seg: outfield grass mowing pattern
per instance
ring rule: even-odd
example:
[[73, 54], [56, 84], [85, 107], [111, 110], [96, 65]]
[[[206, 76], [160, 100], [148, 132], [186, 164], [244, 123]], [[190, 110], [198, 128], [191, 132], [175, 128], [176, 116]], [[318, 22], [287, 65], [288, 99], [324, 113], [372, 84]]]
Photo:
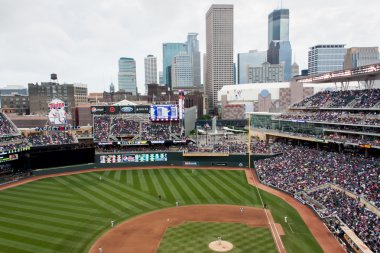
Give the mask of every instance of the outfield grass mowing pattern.
[[216, 241], [219, 236], [221, 236], [223, 240], [231, 242], [234, 246], [230, 253], [244, 253], [248, 252], [263, 253], [273, 253], [277, 252], [271, 233], [269, 228], [256, 228], [250, 227], [244, 224], [234, 223], [202, 222], [186, 222], [186, 223], [173, 227], [168, 228], [161, 243], [157, 253], [171, 253], [175, 252], [188, 253], [206, 253], [215, 252], [208, 248], [208, 244], [213, 241]]
[[[133, 216], [154, 210], [175, 206], [175, 202], [179, 201], [180, 205], [203, 204], [225, 204], [255, 206], [260, 206], [256, 189], [248, 185], [243, 171], [196, 170], [172, 169], [160, 170], [136, 170], [114, 171], [110, 170], [42, 179], [12, 188], [0, 191], [0, 253], [19, 253], [86, 252], [96, 238], [110, 228], [110, 220], [120, 222]], [[304, 235], [309, 241], [316, 242], [309, 233]], [[305, 226], [301, 220], [301, 225], [294, 224], [304, 230]], [[286, 208], [290, 205], [280, 205], [279, 208]], [[162, 200], [158, 200], [158, 195], [162, 195]], [[284, 212], [280, 209], [272, 212]], [[98, 180], [101, 175], [103, 180]], [[288, 252], [292, 252], [290, 247]]]

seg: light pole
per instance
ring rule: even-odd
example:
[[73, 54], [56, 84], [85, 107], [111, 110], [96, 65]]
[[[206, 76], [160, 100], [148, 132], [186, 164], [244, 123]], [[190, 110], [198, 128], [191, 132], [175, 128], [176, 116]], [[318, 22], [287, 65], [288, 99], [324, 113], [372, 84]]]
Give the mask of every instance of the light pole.
[[250, 170], [251, 166], [251, 145], [250, 147], [251, 143], [251, 132], [250, 134], [251, 126], [251, 120], [250, 115], [252, 114], [248, 113], [248, 167]]

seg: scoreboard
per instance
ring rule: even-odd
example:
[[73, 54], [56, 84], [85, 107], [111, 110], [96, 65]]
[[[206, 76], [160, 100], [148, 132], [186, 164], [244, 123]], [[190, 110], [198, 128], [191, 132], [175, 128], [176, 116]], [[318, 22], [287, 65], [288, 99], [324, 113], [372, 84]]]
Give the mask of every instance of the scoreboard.
[[151, 105], [150, 112], [150, 117], [151, 121], [178, 121], [179, 117], [178, 113], [178, 109], [177, 105]]

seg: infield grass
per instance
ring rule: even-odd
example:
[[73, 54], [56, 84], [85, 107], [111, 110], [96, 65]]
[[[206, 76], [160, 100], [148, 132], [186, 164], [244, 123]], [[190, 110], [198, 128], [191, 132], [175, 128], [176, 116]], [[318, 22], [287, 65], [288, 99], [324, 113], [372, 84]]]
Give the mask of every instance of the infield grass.
[[227, 252], [234, 253], [252, 252], [259, 253], [277, 253], [271, 232], [268, 228], [253, 228], [244, 224], [234, 223], [201, 222], [187, 222], [185, 223], [174, 227], [170, 227], [166, 232], [158, 250], [157, 253], [170, 253], [174, 252], [189, 253], [210, 253], [215, 251], [210, 250], [208, 246], [210, 242], [216, 241], [220, 235], [221, 239], [229, 242], [233, 244], [233, 249]]
[[[123, 170], [114, 171], [110, 170], [42, 179], [12, 188], [0, 191], [0, 253], [50, 253], [54, 252], [67, 253], [87, 252], [96, 238], [110, 228], [110, 221], [114, 219], [118, 223], [133, 216], [161, 208], [175, 206], [175, 202], [179, 201], [180, 205], [203, 204], [222, 204], [260, 206], [256, 188], [248, 185], [244, 171], [193, 170], [177, 169], [162, 169], [158, 170]], [[271, 210], [276, 222], [281, 222], [286, 234], [283, 238], [287, 252], [323, 252], [301, 219], [292, 207], [278, 198], [266, 192], [262, 192], [265, 200]], [[298, 234], [291, 234], [290, 228], [284, 227], [283, 218], [287, 214]]]

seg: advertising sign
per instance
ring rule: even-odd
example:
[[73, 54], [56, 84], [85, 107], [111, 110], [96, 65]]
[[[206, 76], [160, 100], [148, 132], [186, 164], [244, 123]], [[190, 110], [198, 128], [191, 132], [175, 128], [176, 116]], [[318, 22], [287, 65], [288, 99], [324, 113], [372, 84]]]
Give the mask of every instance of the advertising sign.
[[115, 114], [119, 113], [119, 111], [120, 107], [118, 106], [105, 106], [105, 112], [108, 114]]
[[120, 113], [135, 113], [135, 107], [133, 106], [120, 106]]
[[49, 110], [48, 119], [49, 117], [49, 122], [54, 125], [58, 125], [67, 124], [67, 114], [65, 110], [65, 104], [62, 100], [58, 99], [53, 99], [52, 101], [48, 103]]
[[137, 105], [139, 106], [135, 106], [135, 112], [138, 113], [149, 113], [150, 109], [150, 106], [148, 105]]
[[105, 112], [104, 106], [91, 106], [91, 113], [94, 114], [104, 114]]
[[167, 161], [167, 153], [148, 153], [150, 154], [144, 153], [140, 153], [138, 154], [116, 154], [118, 155], [113, 154], [101, 155], [100, 158], [100, 163], [130, 163], [149, 162], [162, 162]]

